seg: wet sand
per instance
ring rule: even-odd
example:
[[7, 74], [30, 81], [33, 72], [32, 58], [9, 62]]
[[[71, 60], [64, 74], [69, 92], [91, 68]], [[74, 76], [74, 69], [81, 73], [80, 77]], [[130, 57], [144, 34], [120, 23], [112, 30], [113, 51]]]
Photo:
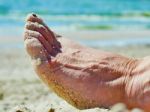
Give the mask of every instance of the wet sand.
[[[124, 106], [120, 104], [114, 107], [110, 110], [101, 108], [97, 108], [84, 110], [79, 110], [73, 107], [69, 104], [63, 100], [50, 90], [38, 77], [33, 70], [30, 60], [26, 53], [24, 49], [20, 48], [6, 48], [0, 50], [0, 60], [1, 58], [0, 67], [0, 112], [55, 112], [106, 112], [120, 112], [116, 110], [118, 109], [122, 109], [126, 108]], [[144, 56], [149, 55], [150, 47], [149, 45], [145, 45], [141, 46], [137, 46], [117, 47], [97, 48], [117, 53], [135, 58], [139, 58]], [[4, 41], [10, 43], [12, 42], [10, 41]], [[19, 41], [22, 42], [24, 41]]]

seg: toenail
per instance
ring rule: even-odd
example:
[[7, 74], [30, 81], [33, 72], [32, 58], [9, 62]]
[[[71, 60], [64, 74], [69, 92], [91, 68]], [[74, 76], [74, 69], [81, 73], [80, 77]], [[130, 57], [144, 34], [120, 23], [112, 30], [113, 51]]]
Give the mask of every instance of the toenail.
[[37, 15], [35, 14], [31, 14], [35, 17], [37, 17]]

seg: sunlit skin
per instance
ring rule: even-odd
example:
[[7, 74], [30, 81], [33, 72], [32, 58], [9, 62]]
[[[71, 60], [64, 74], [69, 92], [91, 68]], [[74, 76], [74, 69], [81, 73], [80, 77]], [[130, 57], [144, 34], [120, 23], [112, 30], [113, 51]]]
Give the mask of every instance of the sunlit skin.
[[[31, 61], [34, 67], [36, 72], [39, 76], [49, 87], [53, 89], [56, 94], [63, 98], [68, 102], [76, 107], [80, 109], [99, 107], [109, 108], [113, 105], [117, 103], [121, 102], [126, 104], [129, 109], [137, 107], [142, 109], [146, 111], [146, 112], [150, 112], [150, 58], [148, 57], [141, 59], [133, 59], [120, 55], [91, 48], [83, 46], [73, 41], [58, 35], [50, 30], [46, 25], [41, 18], [34, 14], [31, 14], [27, 16], [24, 35], [24, 40], [26, 49], [31, 58]], [[76, 34], [72, 36], [76, 39]]]

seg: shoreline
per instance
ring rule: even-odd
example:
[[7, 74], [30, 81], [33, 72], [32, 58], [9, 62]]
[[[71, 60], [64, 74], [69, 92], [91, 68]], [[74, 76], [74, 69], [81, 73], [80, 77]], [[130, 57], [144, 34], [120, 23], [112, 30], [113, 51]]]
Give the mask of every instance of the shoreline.
[[[84, 45], [97, 48], [98, 47], [124, 47], [128, 46], [145, 45], [150, 45], [150, 30], [140, 30], [134, 31], [126, 30], [85, 30], [77, 31], [79, 30], [73, 31], [70, 30], [66, 31], [58, 30], [54, 30], [52, 31], [57, 32], [57, 34], [61, 35], [66, 38], [68, 38]], [[19, 34], [20, 33], [15, 33], [14, 31], [12, 35], [10, 31], [9, 35], [8, 33], [4, 35], [0, 34], [0, 48], [20, 48], [20, 49], [24, 48], [23, 39], [23, 32]]]
[[[150, 30], [66, 30], [52, 29], [52, 31], [56, 32], [56, 33], [61, 35], [65, 37], [73, 38], [78, 37], [76, 38], [98, 39], [105, 39], [109, 38], [107, 39], [114, 38], [119, 38], [134, 37], [134, 38], [137, 37], [137, 38], [144, 37], [150, 37]], [[23, 40], [23, 33], [24, 29], [23, 27], [18, 27], [20, 28], [16, 28], [16, 30], [11, 30], [13, 31], [9, 30], [8, 32], [6, 31], [5, 33], [3, 32], [0, 33], [0, 39], [2, 39], [2, 41], [8, 41], [13, 40], [18, 41], [16, 40], [20, 41]], [[22, 38], [20, 38], [21, 36]]]
[[[135, 37], [139, 38], [144, 36], [145, 37], [150, 37], [150, 30], [83, 30], [77, 31], [79, 30], [71, 31], [59, 31], [58, 29], [58, 34], [62, 35], [66, 37], [76, 37], [75, 35], [77, 35], [77, 39], [78, 38], [97, 39], [109, 39], [113, 38], [111, 39], [118, 38], [124, 38], [131, 37], [135, 38]], [[57, 33], [57, 30], [56, 31]]]
[[[78, 38], [79, 40], [79, 38], [84, 39], [107, 39], [124, 38], [137, 38], [150, 37], [150, 30], [66, 30], [52, 29], [52, 31], [56, 32], [58, 34], [68, 38], [74, 39]], [[0, 33], [0, 39], [1, 39], [0, 43], [5, 42], [22, 42], [23, 40], [23, 32], [24, 28], [20, 27], [21, 28], [16, 28], [16, 30], [11, 31], [3, 33]]]

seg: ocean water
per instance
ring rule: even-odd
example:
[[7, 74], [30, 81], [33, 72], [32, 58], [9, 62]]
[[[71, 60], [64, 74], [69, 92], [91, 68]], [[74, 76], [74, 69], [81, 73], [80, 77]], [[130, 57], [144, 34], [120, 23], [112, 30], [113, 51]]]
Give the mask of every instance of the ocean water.
[[132, 29], [149, 29], [150, 27], [150, 0], [78, 0], [80, 1], [74, 0], [43, 0], [45, 1], [39, 0], [0, 0], [0, 26], [14, 25], [21, 26], [24, 24], [23, 20], [28, 13], [34, 12], [41, 15], [43, 17], [44, 17], [49, 25], [55, 28], [64, 29], [70, 27], [69, 29], [94, 29], [92, 30], [99, 29]]
[[78, 0], [80, 1], [74, 0], [21, 0], [0, 0], [0, 35], [5, 35], [18, 34], [22, 33], [22, 30], [25, 23], [24, 22], [25, 18], [27, 14], [33, 12], [39, 14], [45, 20], [48, 25], [54, 29], [63, 30], [82, 30], [86, 29], [91, 30], [131, 30], [141, 30], [150, 29], [150, 0]]

